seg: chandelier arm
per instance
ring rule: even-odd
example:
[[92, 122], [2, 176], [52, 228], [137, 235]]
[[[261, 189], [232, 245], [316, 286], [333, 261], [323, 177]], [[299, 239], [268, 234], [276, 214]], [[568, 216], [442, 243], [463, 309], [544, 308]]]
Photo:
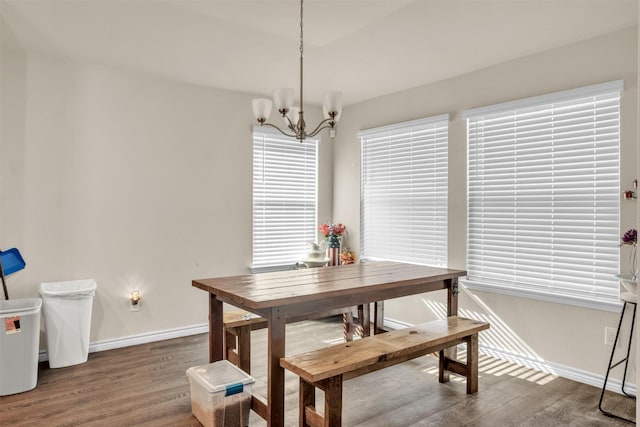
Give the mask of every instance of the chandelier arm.
[[264, 122], [266, 123], [262, 123], [261, 126], [266, 126], [271, 127], [275, 129], [284, 135], [290, 137], [297, 138], [298, 136], [297, 134], [293, 133], [293, 134], [285, 132], [279, 127], [275, 125], [268, 123]]
[[316, 129], [315, 131], [311, 133], [306, 135], [308, 137], [313, 137], [317, 135], [320, 132], [325, 129], [331, 129], [331, 128], [335, 129], [336, 128], [330, 125], [327, 125]]
[[288, 116], [285, 115], [284, 117], [288, 123], [288, 128], [294, 130], [295, 132], [295, 127], [293, 123]]
[[335, 129], [335, 127], [328, 124], [324, 126], [319, 128], [313, 132], [309, 134], [307, 134], [307, 137], [313, 137], [317, 135], [320, 132], [325, 129]]
[[[322, 130], [328, 128], [334, 128], [335, 124], [334, 119], [330, 118], [326, 119], [325, 119], [321, 122], [318, 125], [313, 131], [307, 134], [307, 136], [312, 137], [314, 136]], [[333, 121], [333, 124], [329, 123]]]

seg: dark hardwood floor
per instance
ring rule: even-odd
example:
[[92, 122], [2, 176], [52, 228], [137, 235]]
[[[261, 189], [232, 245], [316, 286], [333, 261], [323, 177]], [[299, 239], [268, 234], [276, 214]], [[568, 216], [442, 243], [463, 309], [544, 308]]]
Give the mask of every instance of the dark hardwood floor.
[[[466, 396], [464, 381], [457, 379], [447, 384], [439, 384], [437, 378], [437, 358], [427, 356], [345, 382], [343, 420], [346, 426], [595, 426], [631, 425], [602, 415], [597, 410], [600, 389], [481, 355], [480, 366], [479, 394]], [[66, 368], [50, 369], [46, 363], [40, 365], [38, 385], [34, 390], [16, 395], [0, 397], [0, 426], [200, 426], [191, 413], [189, 386], [185, 371], [189, 367], [207, 363], [207, 335], [198, 335], [91, 354], [87, 363]], [[323, 346], [341, 339], [342, 327], [339, 319], [322, 320], [287, 325], [287, 354]], [[255, 390], [264, 395], [266, 388], [266, 330], [252, 332], [252, 373], [256, 379]], [[286, 373], [286, 426], [297, 426], [297, 377]], [[635, 418], [635, 401], [608, 391], [605, 402], [607, 409]], [[266, 426], [265, 422], [252, 412], [250, 420], [251, 426]]]

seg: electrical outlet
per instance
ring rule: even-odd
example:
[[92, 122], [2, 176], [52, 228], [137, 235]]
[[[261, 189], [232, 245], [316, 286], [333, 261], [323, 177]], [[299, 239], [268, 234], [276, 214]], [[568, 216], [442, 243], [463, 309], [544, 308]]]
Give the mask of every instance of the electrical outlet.
[[613, 345], [615, 340], [617, 329], [615, 328], [609, 327], [605, 327], [605, 345]]
[[130, 300], [130, 312], [137, 312], [140, 310], [141, 300], [140, 291], [136, 290], [132, 290], [130, 293], [129, 302]]

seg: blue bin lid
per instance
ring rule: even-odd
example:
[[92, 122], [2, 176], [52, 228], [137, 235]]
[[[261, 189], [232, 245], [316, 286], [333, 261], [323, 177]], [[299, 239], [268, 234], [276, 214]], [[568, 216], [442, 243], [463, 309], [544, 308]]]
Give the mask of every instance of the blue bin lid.
[[255, 383], [255, 379], [237, 367], [226, 360], [221, 360], [210, 364], [187, 368], [187, 376], [201, 385], [206, 392], [210, 393], [217, 393], [225, 391], [226, 395], [231, 395], [243, 391], [243, 386]]
[[2, 268], [5, 276], [12, 274], [25, 268], [25, 262], [17, 248], [12, 248], [5, 251], [0, 251], [0, 259], [2, 263]]

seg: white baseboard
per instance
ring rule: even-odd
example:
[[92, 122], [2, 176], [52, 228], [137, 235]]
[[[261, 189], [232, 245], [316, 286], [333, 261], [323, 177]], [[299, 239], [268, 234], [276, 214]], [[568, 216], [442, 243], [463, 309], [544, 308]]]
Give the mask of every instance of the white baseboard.
[[[582, 383], [601, 388], [604, 382], [604, 376], [547, 361], [534, 359], [526, 356], [510, 352], [479, 343], [479, 352], [503, 360]], [[113, 339], [90, 343], [89, 348], [90, 353], [154, 342], [204, 333], [208, 333], [208, 323], [195, 325]], [[391, 329], [399, 329], [414, 326], [394, 319], [384, 318], [384, 325]], [[621, 380], [609, 378], [606, 389], [621, 394]], [[628, 393], [636, 395], [636, 384], [628, 383], [624, 386]], [[47, 361], [48, 357], [45, 349], [39, 352], [39, 361]]]
[[[499, 359], [504, 360], [533, 369], [572, 380], [578, 382], [601, 388], [604, 382], [604, 375], [597, 374], [571, 367], [547, 361], [533, 359], [529, 357], [490, 347], [479, 343], [479, 352]], [[621, 394], [622, 381], [614, 378], [609, 378], [607, 382], [607, 390]], [[636, 395], [636, 384], [630, 382], [628, 377], [625, 386], [625, 391], [630, 394]]]
[[[147, 333], [89, 343], [89, 353], [97, 352], [154, 342], [200, 334], [204, 333], [208, 333], [208, 323], [184, 327]], [[48, 357], [46, 349], [39, 352], [39, 362], [47, 361]]]
[[397, 320], [384, 317], [384, 326], [390, 328], [388, 329], [394, 330], [401, 329], [413, 326], [415, 325], [411, 324]]

